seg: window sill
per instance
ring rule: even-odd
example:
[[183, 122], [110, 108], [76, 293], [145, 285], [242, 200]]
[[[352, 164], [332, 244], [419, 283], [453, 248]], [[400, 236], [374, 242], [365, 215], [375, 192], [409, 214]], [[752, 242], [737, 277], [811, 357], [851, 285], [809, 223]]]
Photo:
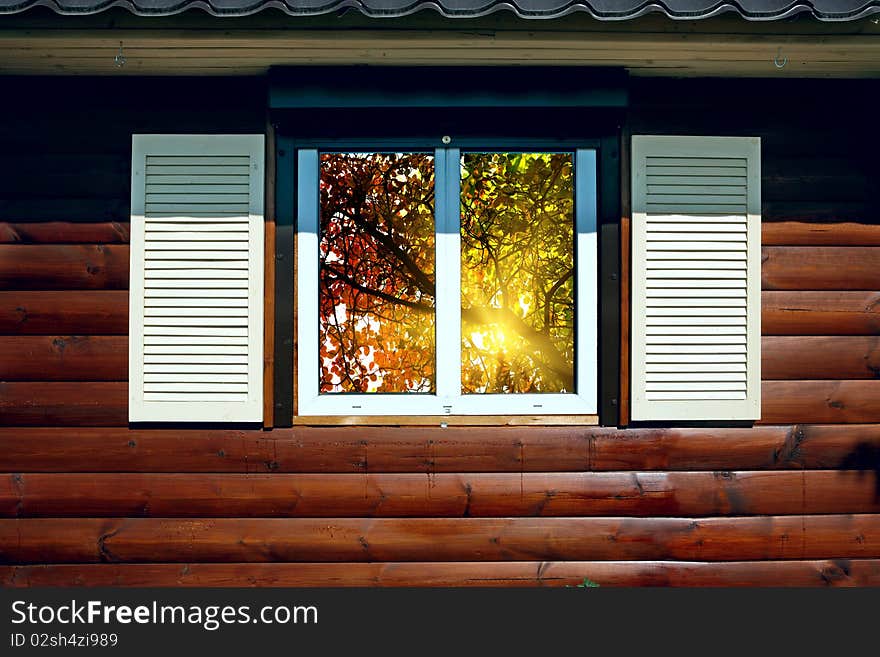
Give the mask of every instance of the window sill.
[[474, 416], [453, 415], [447, 416], [409, 416], [405, 415], [389, 416], [306, 416], [294, 416], [293, 421], [294, 426], [436, 426], [444, 425], [449, 426], [564, 426], [579, 425], [598, 426], [598, 415], [496, 415]]

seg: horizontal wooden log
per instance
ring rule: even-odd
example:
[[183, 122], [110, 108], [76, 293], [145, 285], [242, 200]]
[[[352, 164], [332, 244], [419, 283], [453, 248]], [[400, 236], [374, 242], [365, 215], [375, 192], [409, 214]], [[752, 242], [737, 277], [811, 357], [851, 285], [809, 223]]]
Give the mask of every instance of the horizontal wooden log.
[[870, 558], [880, 557], [880, 514], [700, 518], [351, 518], [168, 519], [150, 518], [0, 519], [0, 561], [9, 564], [43, 563], [242, 562], [300, 562], [594, 560], [678, 560], [711, 561], [783, 559]]
[[762, 250], [762, 288], [768, 290], [880, 290], [880, 247], [864, 247], [850, 246], [832, 247], [828, 246], [814, 247], [778, 247], [764, 246]]
[[128, 333], [128, 292], [123, 290], [70, 291], [0, 291], [0, 334], [87, 335], [124, 335]]
[[[9, 426], [123, 426], [128, 423], [127, 384], [122, 382], [98, 382], [85, 385], [63, 382], [38, 383], [26, 382], [0, 382], [0, 423]], [[880, 422], [880, 380], [861, 380], [827, 381], [800, 380], [796, 381], [762, 381], [762, 424], [824, 423], [863, 423]]]
[[62, 198], [34, 198], [16, 199], [0, 198], [0, 217], [13, 223], [37, 221], [77, 221], [124, 222], [130, 215], [130, 199], [121, 195], [116, 197], [98, 198], [82, 198], [78, 197]]
[[766, 246], [880, 246], [880, 224], [845, 222], [812, 223], [793, 221], [783, 221], [779, 222], [762, 222], [762, 244]]
[[793, 221], [822, 223], [843, 222], [860, 223], [871, 219], [877, 214], [873, 201], [860, 199], [849, 201], [804, 200], [766, 201], [762, 202], [762, 221], [767, 222], [782, 222]]
[[29, 426], [122, 426], [128, 424], [128, 386], [126, 382], [0, 382], [0, 423], [8, 425]]
[[822, 425], [758, 426], [740, 429], [731, 428], [632, 430], [623, 430], [595, 436], [591, 448], [590, 469], [601, 471], [628, 470], [718, 470], [791, 468], [796, 469], [823, 469], [827, 468], [880, 469], [880, 426], [872, 424], [858, 425]]
[[762, 333], [768, 335], [880, 335], [880, 291], [857, 292], [847, 291], [824, 292], [802, 291], [763, 291], [762, 296]]
[[[9, 151], [0, 156], [0, 172], [4, 173], [0, 181], [0, 197], [5, 199], [32, 200], [39, 203], [46, 199], [122, 199], [130, 189], [130, 157], [90, 154], [86, 145], [79, 153], [58, 153], [52, 144], [35, 145], [29, 157], [23, 157], [20, 151], [17, 159]], [[21, 129], [34, 135], [33, 126], [22, 125]], [[51, 168], [46, 166], [47, 161], [57, 160]], [[90, 127], [85, 121], [80, 130]], [[34, 153], [37, 148], [41, 151], [35, 158]]]
[[[0, 138], [8, 149], [0, 153], [0, 169], [7, 177], [0, 185], [0, 190], [7, 192], [38, 192], [31, 197], [39, 198], [41, 177], [80, 176], [87, 179], [104, 175], [118, 185], [127, 179], [130, 186], [130, 154], [126, 152], [126, 145], [130, 150], [130, 128], [127, 142], [121, 130], [122, 119], [114, 127], [111, 113], [106, 113], [99, 119], [96, 113], [73, 113], [63, 121], [43, 117], [38, 135], [32, 128], [37, 117], [32, 112], [16, 116], [4, 111], [5, 122], [0, 131]], [[101, 131], [105, 124], [107, 132]]]
[[0, 243], [14, 244], [48, 244], [71, 243], [100, 244], [127, 244], [130, 239], [130, 224], [120, 222], [84, 223], [62, 222], [42, 222], [20, 223], [0, 222]]
[[8, 289], [35, 290], [128, 289], [129, 248], [124, 245], [18, 245], [0, 244], [0, 287]]
[[[804, 423], [859, 423], [880, 422], [880, 380], [817, 381], [811, 380], [787, 381], [762, 381], [762, 393], [761, 422], [765, 424]], [[827, 358], [833, 358], [834, 354], [829, 354]]]
[[128, 377], [128, 339], [124, 336], [0, 336], [0, 380], [11, 381], [126, 381]]
[[221, 429], [160, 429], [29, 427], [0, 427], [0, 472], [165, 472], [312, 473], [566, 472], [644, 470], [696, 470], [855, 469], [880, 470], [880, 425], [868, 425], [804, 425], [743, 428], [637, 429], [621, 430], [592, 427], [364, 427], [274, 429], [268, 432]]
[[762, 378], [766, 380], [783, 379], [861, 379], [880, 378], [880, 336], [763, 336], [762, 341]]
[[[841, 171], [835, 172], [813, 168], [806, 173], [807, 168], [803, 166], [791, 169], [787, 175], [765, 175], [762, 171], [762, 199], [765, 206], [773, 212], [782, 209], [793, 200], [808, 199], [816, 195], [816, 189], [822, 188], [821, 202], [833, 205], [839, 203], [847, 207], [854, 203], [864, 203], [864, 199], [869, 198], [872, 182], [864, 170], [857, 170], [851, 161], [848, 166]], [[818, 160], [808, 163], [812, 167], [832, 166], [835, 162], [826, 160]], [[793, 160], [777, 160], [776, 165], [783, 166]], [[830, 216], [825, 223], [829, 223], [838, 217]], [[867, 214], [859, 219], [870, 218]], [[803, 201], [799, 201], [798, 205], [803, 207]]]
[[346, 563], [124, 564], [68, 564], [21, 566], [0, 566], [0, 585], [7, 587], [293, 587], [577, 587], [586, 579], [602, 587], [695, 586], [754, 587], [880, 586], [880, 559], [829, 559], [778, 561], [733, 562], [621, 561], [571, 561]]
[[861, 201], [871, 197], [873, 182], [869, 167], [856, 157], [815, 157], [782, 157], [777, 151], [767, 154], [765, 150], [765, 156], [762, 160], [761, 182], [762, 200], [766, 202], [783, 203], [794, 200], [817, 198], [816, 190], [821, 189], [821, 200], [827, 202], [844, 202]]
[[398, 474], [106, 474], [0, 474], [0, 516], [9, 517], [443, 517], [688, 516], [880, 513], [880, 498], [875, 471], [822, 471], [716, 472], [552, 473]]

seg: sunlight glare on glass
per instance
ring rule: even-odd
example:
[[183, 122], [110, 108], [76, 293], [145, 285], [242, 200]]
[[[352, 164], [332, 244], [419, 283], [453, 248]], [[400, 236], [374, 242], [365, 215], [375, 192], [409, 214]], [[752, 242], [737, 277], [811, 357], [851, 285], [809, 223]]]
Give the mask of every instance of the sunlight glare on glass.
[[461, 187], [462, 393], [574, 393], [574, 185], [572, 153], [509, 153], [464, 153], [461, 157]]

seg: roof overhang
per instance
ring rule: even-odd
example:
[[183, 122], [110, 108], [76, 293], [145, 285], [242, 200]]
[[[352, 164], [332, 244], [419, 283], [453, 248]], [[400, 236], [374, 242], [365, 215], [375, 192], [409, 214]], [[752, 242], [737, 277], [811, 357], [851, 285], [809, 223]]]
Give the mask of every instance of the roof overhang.
[[584, 13], [600, 21], [626, 20], [652, 13], [658, 13], [677, 20], [703, 19], [731, 12], [751, 21], [770, 21], [783, 19], [799, 14], [806, 14], [823, 21], [852, 21], [880, 11], [880, 0], [663, 0], [659, 2], [639, 0], [283, 0], [0, 0], [0, 14], [19, 13], [35, 7], [46, 7], [59, 14], [72, 15], [92, 14], [120, 6], [138, 16], [167, 16], [197, 8], [215, 16], [245, 16], [272, 8], [296, 16], [317, 16], [337, 13], [352, 9], [372, 18], [397, 18], [425, 10], [432, 10], [447, 18], [474, 18], [501, 11], [510, 12], [523, 19], [552, 19], [575, 13]]
[[[748, 22], [733, 13], [697, 21], [674, 21], [655, 13], [628, 21], [598, 21], [581, 12], [548, 21], [524, 20], [507, 11], [480, 18], [450, 20], [430, 10], [392, 20], [375, 20], [355, 11], [312, 17], [286, 15], [274, 9], [224, 21], [198, 10], [165, 17], [142, 17], [119, 8], [91, 15], [63, 16], [44, 8], [0, 17], [0, 75], [107, 76], [264, 76], [271, 70], [283, 67], [450, 67], [471, 69], [450, 91], [509, 70], [525, 76], [529, 70], [549, 67], [581, 69], [623, 69], [632, 77], [763, 77], [781, 79], [797, 77], [880, 78], [880, 18], [833, 22], [818, 21], [805, 15], [785, 21]], [[528, 84], [540, 86], [540, 79], [531, 76]], [[496, 69], [476, 74], [482, 66]], [[585, 102], [576, 95], [569, 102]]]

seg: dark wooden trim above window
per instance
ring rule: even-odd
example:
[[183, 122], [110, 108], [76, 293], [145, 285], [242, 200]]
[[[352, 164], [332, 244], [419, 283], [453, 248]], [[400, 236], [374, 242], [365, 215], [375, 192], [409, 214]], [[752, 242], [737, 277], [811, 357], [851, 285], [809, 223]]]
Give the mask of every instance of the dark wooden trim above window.
[[529, 107], [623, 108], [628, 104], [627, 73], [622, 69], [586, 67], [535, 66], [531, 67], [453, 67], [447, 66], [411, 67], [339, 66], [278, 67], [270, 70], [269, 105], [271, 109], [386, 108], [465, 108], [486, 107], [507, 109]]

